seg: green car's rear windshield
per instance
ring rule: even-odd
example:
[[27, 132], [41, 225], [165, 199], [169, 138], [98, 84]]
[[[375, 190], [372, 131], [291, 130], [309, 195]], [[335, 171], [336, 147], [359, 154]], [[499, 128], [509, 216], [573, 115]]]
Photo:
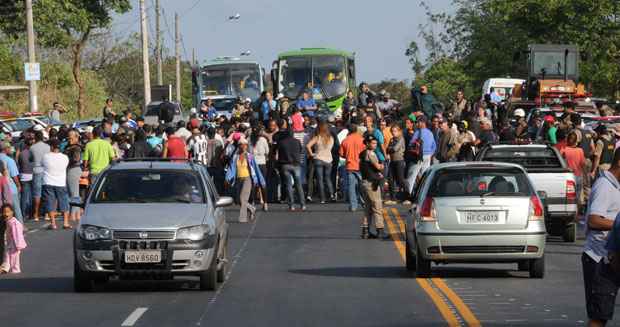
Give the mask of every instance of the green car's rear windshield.
[[126, 171], [112, 171], [102, 176], [101, 181], [97, 184], [97, 188], [92, 201], [94, 203], [205, 203], [204, 190], [199, 176], [195, 172], [179, 171], [157, 171], [150, 170], [148, 171], [128, 170]]
[[466, 168], [460, 167], [457, 169], [444, 169], [437, 172], [433, 179], [429, 194], [433, 197], [453, 197], [476, 196], [480, 197], [493, 196], [530, 196], [534, 194], [526, 175], [520, 169], [514, 168], [501, 169], [493, 168]]

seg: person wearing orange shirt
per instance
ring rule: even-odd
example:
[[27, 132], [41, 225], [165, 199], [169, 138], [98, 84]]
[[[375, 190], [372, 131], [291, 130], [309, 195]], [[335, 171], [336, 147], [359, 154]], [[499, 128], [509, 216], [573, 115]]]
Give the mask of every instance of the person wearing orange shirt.
[[361, 180], [360, 169], [360, 153], [366, 149], [363, 138], [356, 124], [351, 124], [349, 128], [349, 133], [342, 143], [339, 150], [339, 155], [347, 161], [345, 167], [347, 175], [347, 179], [349, 204], [349, 210], [353, 212], [357, 210], [359, 206], [359, 196], [360, 192], [358, 190]]

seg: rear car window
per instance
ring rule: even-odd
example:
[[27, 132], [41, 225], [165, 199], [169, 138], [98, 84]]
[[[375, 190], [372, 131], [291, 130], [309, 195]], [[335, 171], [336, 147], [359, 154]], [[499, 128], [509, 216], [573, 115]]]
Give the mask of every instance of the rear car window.
[[562, 164], [559, 158], [553, 150], [549, 148], [510, 148], [492, 149], [493, 148], [487, 150], [483, 158], [484, 161], [505, 162], [518, 164], [527, 169], [548, 168], [562, 168]]
[[449, 168], [438, 171], [433, 178], [429, 192], [429, 196], [436, 197], [494, 196], [530, 196], [534, 194], [526, 175], [520, 169], [514, 168], [467, 168], [460, 167], [456, 168]]
[[159, 171], [155, 170], [143, 171], [126, 170], [128, 171], [112, 171], [102, 176], [101, 180], [97, 187], [93, 202], [96, 203], [205, 203], [204, 189], [199, 176], [195, 172], [177, 171]]

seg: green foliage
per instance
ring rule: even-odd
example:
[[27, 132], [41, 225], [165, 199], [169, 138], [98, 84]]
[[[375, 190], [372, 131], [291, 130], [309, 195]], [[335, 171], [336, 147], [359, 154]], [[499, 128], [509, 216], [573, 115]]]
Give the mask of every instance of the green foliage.
[[528, 44], [542, 43], [557, 44], [577, 44], [581, 51], [588, 55], [588, 59], [581, 63], [581, 78], [596, 95], [609, 96], [620, 90], [620, 2], [616, 0], [525, 0], [521, 1], [487, 0], [454, 0], [453, 5], [457, 8], [453, 16], [442, 13], [433, 13], [423, 4], [427, 9], [428, 25], [421, 25], [421, 36], [431, 55], [429, 60], [431, 65], [438, 58], [449, 57], [459, 62], [477, 90], [487, 78], [508, 76], [519, 77], [526, 76], [525, 62], [513, 62], [513, 53], [527, 49]]
[[20, 75], [23, 65], [22, 61], [18, 57], [14, 55], [9, 42], [3, 40], [0, 44], [0, 82], [6, 82], [10, 83], [16, 80]]
[[438, 100], [446, 105], [450, 103], [459, 89], [463, 90], [466, 97], [470, 97], [474, 96], [473, 84], [470, 76], [466, 74], [462, 64], [453, 59], [447, 58], [442, 58], [430, 66], [422, 76], [415, 81], [416, 86], [427, 85], [430, 91]]

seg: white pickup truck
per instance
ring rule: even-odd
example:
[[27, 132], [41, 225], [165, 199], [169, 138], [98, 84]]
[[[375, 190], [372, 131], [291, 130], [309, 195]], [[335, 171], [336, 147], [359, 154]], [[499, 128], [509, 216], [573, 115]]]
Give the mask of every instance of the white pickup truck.
[[577, 204], [576, 183], [574, 174], [569, 170], [565, 161], [557, 149], [548, 145], [540, 144], [531, 144], [527, 145], [491, 145], [484, 148], [477, 154], [476, 161], [483, 161], [506, 162], [519, 164], [525, 168], [545, 206], [545, 218], [548, 235], [562, 236], [565, 242], [574, 242], [576, 238], [577, 227], [575, 221], [578, 208]]

